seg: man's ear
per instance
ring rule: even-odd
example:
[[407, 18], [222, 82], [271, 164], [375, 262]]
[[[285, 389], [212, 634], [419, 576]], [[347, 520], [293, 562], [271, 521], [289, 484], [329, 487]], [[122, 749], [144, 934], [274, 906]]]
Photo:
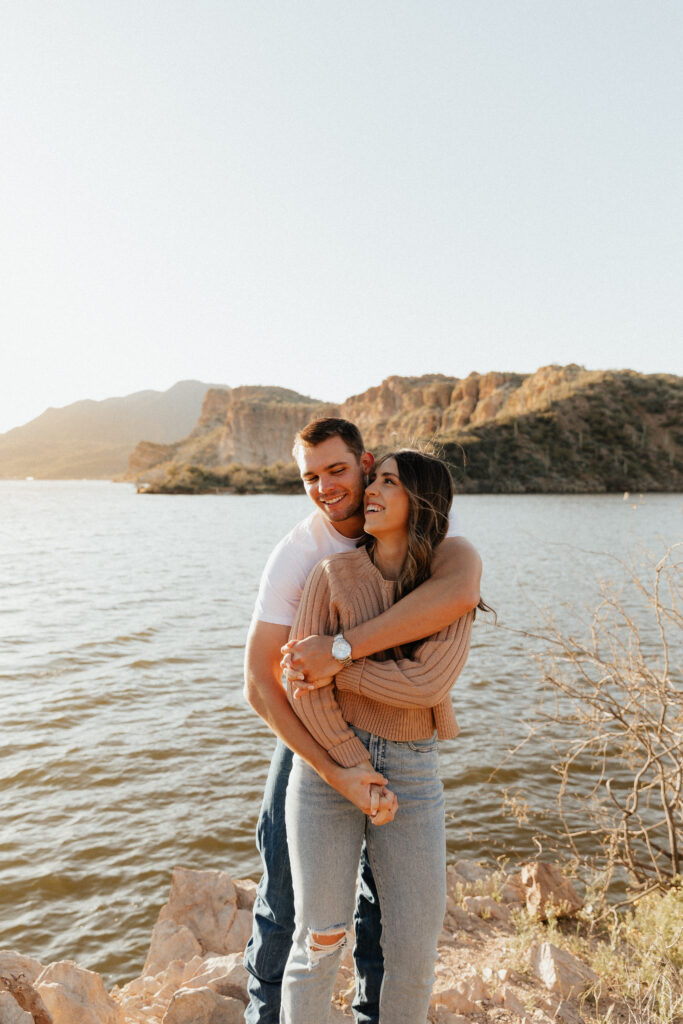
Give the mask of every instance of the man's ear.
[[362, 469], [365, 474], [369, 473], [372, 469], [374, 465], [375, 461], [374, 455], [366, 450], [361, 456], [360, 462]]

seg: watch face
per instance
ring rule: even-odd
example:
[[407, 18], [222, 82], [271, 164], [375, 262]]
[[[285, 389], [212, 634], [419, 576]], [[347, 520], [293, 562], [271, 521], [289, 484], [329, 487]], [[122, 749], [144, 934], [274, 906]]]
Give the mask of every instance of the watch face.
[[351, 656], [351, 646], [345, 638], [341, 637], [336, 637], [332, 646], [332, 655], [337, 660], [345, 660]]

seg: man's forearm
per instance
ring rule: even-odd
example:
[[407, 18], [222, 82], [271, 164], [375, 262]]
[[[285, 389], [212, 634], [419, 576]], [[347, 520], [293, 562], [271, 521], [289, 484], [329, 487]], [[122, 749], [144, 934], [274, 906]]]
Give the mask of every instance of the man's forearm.
[[247, 678], [245, 689], [245, 696], [253, 710], [261, 717], [275, 735], [304, 760], [330, 785], [334, 785], [331, 779], [336, 777], [340, 766], [332, 759], [325, 749], [316, 742], [292, 709], [289, 703], [283, 686], [275, 681], [256, 680]]
[[[357, 660], [394, 647], [433, 636], [477, 606], [480, 596], [481, 561], [476, 551], [468, 541], [459, 537], [445, 539], [437, 549], [432, 565], [432, 575], [414, 591], [406, 596], [381, 615], [346, 631], [344, 635], [350, 644], [353, 659]], [[341, 665], [331, 655], [332, 636], [310, 636], [283, 648], [283, 666], [295, 673], [293, 677], [311, 682], [337, 673]]]
[[429, 579], [382, 614], [345, 632], [345, 637], [351, 645], [354, 660], [397, 646], [426, 638], [435, 634], [464, 615], [478, 604], [481, 562], [474, 548], [462, 539], [451, 539], [443, 542], [435, 557], [432, 574]]
[[[245, 687], [245, 695], [251, 706], [282, 741], [310, 765], [326, 783], [355, 805], [364, 813], [374, 818], [377, 807], [371, 804], [371, 786], [386, 786], [387, 778], [375, 771], [370, 762], [350, 768], [343, 768], [313, 739], [290, 707], [284, 689], [275, 680], [272, 689], [268, 680], [265, 685], [262, 678], [257, 685], [255, 678], [247, 676]], [[379, 824], [391, 821], [396, 811], [396, 799], [389, 793], [389, 804], [382, 803], [383, 814], [378, 820]]]

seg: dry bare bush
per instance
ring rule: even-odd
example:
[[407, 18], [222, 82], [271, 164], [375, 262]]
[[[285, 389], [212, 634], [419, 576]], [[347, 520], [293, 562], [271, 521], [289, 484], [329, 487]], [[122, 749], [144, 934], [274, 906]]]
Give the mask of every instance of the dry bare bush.
[[539, 833], [538, 845], [571, 855], [578, 867], [591, 868], [598, 897], [604, 897], [616, 874], [626, 872], [628, 884], [637, 894], [678, 885], [683, 881], [683, 617], [681, 613], [681, 544], [673, 545], [657, 563], [644, 570], [622, 563], [626, 584], [601, 582], [599, 604], [577, 630], [562, 631], [548, 615], [542, 630], [523, 634], [536, 642], [545, 697], [529, 735], [545, 735], [554, 751], [553, 771], [557, 774], [561, 832], [550, 840], [547, 831]]

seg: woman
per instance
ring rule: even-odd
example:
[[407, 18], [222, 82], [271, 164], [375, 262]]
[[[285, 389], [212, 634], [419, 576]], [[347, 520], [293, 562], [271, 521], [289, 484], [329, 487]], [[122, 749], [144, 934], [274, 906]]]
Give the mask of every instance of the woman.
[[[321, 1023], [327, 1021], [334, 981], [354, 908], [356, 876], [364, 837], [382, 907], [382, 943], [385, 965], [380, 1005], [381, 1024], [425, 1024], [430, 999], [437, 943], [446, 910], [444, 792], [438, 773], [437, 738], [451, 738], [459, 732], [448, 693], [467, 658], [474, 612], [470, 612], [434, 637], [390, 654], [393, 660], [356, 662], [343, 669], [334, 680], [318, 680], [315, 690], [303, 692], [289, 683], [291, 705], [313, 735], [341, 765], [351, 766], [369, 761], [388, 778], [399, 804], [394, 822], [371, 830], [364, 814], [323, 782], [307, 764], [296, 756], [287, 792], [286, 815], [295, 898], [296, 928], [283, 982], [281, 1020], [285, 1024]], [[356, 551], [325, 558], [309, 576], [292, 631], [292, 639], [314, 634], [336, 634], [377, 615], [428, 578], [433, 551], [446, 534], [453, 487], [446, 465], [437, 458], [403, 449], [379, 461], [365, 491], [365, 544]]]

